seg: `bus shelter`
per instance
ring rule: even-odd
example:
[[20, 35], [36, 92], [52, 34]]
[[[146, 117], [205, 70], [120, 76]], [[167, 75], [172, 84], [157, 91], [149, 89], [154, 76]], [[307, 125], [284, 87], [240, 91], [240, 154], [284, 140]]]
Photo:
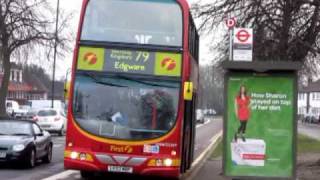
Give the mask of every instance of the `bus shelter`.
[[301, 67], [299, 63], [293, 62], [244, 62], [226, 61], [222, 65], [226, 71], [225, 76], [225, 87], [224, 104], [225, 108], [224, 119], [224, 132], [223, 141], [224, 145], [223, 166], [223, 172], [225, 176], [237, 179], [294, 179], [296, 175], [296, 154], [297, 120], [297, 72]]

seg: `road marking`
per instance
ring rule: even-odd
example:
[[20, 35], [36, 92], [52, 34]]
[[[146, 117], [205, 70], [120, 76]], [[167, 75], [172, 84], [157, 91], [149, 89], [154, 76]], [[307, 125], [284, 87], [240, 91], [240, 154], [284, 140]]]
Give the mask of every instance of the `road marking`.
[[66, 170], [68, 171], [64, 171], [58, 174], [51, 176], [47, 178], [41, 179], [44, 180], [51, 180], [64, 179], [71, 175], [75, 173], [78, 173], [78, 171], [72, 170]]

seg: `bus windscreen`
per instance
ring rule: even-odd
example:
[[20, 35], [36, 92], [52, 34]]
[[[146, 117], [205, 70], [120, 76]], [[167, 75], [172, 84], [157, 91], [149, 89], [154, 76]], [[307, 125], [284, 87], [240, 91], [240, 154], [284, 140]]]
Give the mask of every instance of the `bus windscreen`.
[[76, 121], [82, 129], [96, 136], [107, 138], [125, 140], [142, 140], [160, 137], [166, 134], [175, 126], [176, 122], [180, 88], [180, 83], [176, 81], [162, 80], [153, 81], [149, 79], [141, 79], [118, 76], [98, 75], [87, 73], [76, 73], [75, 89], [73, 101], [73, 113]]
[[132, 43], [178, 47], [182, 47], [183, 31], [183, 21], [181, 8], [175, 0], [155, 0], [153, 1], [147, 0], [90, 0], [87, 6], [84, 19], [84, 23], [82, 29], [81, 40], [86, 41], [111, 42], [122, 43]]

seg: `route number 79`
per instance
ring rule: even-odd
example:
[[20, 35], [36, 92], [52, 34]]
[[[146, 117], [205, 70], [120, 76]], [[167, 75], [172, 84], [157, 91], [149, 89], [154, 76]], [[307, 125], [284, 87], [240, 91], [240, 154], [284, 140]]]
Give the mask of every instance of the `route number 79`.
[[150, 54], [149, 52], [137, 51], [138, 55], [137, 55], [136, 59], [137, 63], [139, 61], [147, 62], [149, 60]]

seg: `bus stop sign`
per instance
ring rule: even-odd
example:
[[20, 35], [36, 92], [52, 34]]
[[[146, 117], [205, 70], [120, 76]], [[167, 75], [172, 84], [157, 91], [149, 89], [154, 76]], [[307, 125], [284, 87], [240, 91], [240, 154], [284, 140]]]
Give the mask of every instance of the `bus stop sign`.
[[253, 47], [253, 31], [252, 29], [244, 28], [235, 28], [233, 35], [233, 45], [232, 43], [233, 49], [233, 58], [231, 58], [235, 61], [252, 61]]

